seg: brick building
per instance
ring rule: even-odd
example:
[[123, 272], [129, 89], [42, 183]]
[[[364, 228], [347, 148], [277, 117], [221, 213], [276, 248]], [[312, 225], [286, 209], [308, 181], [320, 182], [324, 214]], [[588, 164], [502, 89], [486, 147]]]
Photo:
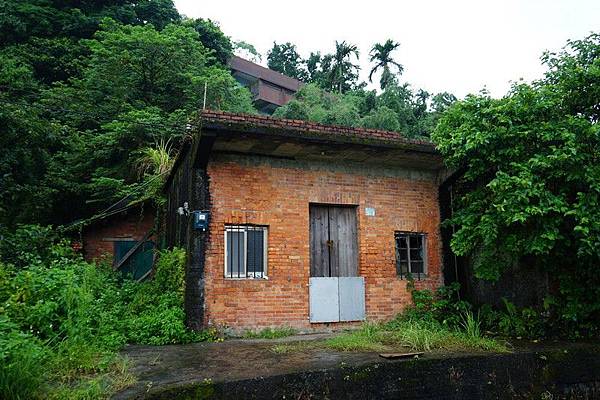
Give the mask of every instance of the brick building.
[[438, 187], [445, 173], [441, 157], [429, 142], [409, 139], [395, 132], [322, 125], [303, 121], [209, 111], [203, 111], [190, 138], [184, 145], [165, 187], [167, 198], [165, 239], [168, 245], [186, 247], [189, 257], [186, 272], [186, 312], [190, 327], [199, 328], [210, 325], [227, 326], [237, 330], [277, 326], [290, 326], [302, 331], [329, 329], [364, 320], [383, 320], [392, 318], [412, 301], [406, 289], [409, 274], [417, 287], [435, 288], [443, 282]]
[[107, 262], [124, 273], [132, 275], [136, 279], [143, 279], [147, 277], [151, 270], [154, 258], [153, 250], [156, 246], [155, 221], [156, 210], [153, 206], [146, 202], [133, 205], [116, 205], [108, 212], [106, 217], [98, 218], [85, 226], [82, 232], [83, 246], [83, 253], [86, 260], [91, 261]]

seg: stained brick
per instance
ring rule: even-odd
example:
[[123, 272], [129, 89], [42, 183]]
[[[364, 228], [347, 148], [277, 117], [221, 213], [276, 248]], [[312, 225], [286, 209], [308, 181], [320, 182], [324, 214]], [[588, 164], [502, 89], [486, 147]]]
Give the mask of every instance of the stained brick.
[[[144, 238], [147, 233], [154, 226], [154, 211], [146, 210], [145, 212], [134, 209], [126, 213], [118, 214], [106, 219], [93, 223], [85, 229], [82, 236], [84, 253], [85, 258], [90, 261], [95, 260], [106, 260], [112, 263], [114, 252], [114, 239], [126, 240], [131, 239], [138, 241]], [[154, 236], [149, 238], [154, 241]]]
[[[396, 277], [395, 263], [394, 230], [409, 230], [427, 233], [428, 275], [426, 280], [415, 283], [419, 288], [435, 288], [441, 283], [441, 258], [439, 224], [438, 187], [434, 179], [425, 177], [418, 179], [362, 174], [359, 169], [346, 172], [324, 168], [320, 170], [300, 168], [296, 165], [272, 165], [266, 161], [250, 165], [227, 158], [212, 157], [208, 165], [212, 201], [210, 238], [206, 256], [205, 317], [207, 324], [229, 326], [239, 330], [275, 326], [290, 326], [302, 330], [320, 330], [333, 326], [351, 326], [356, 324], [309, 324], [308, 287], [310, 271], [309, 236], [309, 203], [352, 204], [358, 206], [359, 275], [366, 278], [366, 311], [368, 320], [383, 320], [391, 318], [412, 302], [406, 288], [407, 282]], [[243, 223], [247, 221], [268, 226], [268, 280], [229, 280], [224, 278], [224, 226], [228, 223]], [[367, 217], [364, 210], [367, 206], [376, 208], [376, 217]]]

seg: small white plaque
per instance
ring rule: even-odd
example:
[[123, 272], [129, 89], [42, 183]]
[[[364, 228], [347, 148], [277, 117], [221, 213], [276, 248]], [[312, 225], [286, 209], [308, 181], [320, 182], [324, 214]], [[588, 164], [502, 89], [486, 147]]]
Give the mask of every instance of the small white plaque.
[[366, 207], [365, 210], [366, 217], [367, 216], [375, 216], [375, 208], [370, 207]]

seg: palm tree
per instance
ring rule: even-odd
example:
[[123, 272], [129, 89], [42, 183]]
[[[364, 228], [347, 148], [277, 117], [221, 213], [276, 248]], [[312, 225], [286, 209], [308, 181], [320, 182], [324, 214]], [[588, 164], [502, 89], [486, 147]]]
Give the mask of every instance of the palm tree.
[[333, 62], [331, 68], [331, 81], [334, 87], [336, 86], [341, 94], [343, 85], [348, 79], [348, 73], [353, 71], [351, 70], [359, 67], [351, 63], [349, 58], [354, 54], [358, 60], [359, 56], [359, 52], [356, 45], [349, 44], [344, 41], [340, 42], [336, 41], [336, 50], [333, 56]]
[[382, 68], [383, 70], [380, 82], [381, 89], [383, 90], [394, 81], [394, 76], [391, 71], [391, 67], [396, 67], [400, 76], [403, 71], [403, 66], [392, 59], [391, 53], [398, 48], [401, 44], [389, 39], [383, 44], [377, 43], [372, 47], [370, 54], [370, 62], [375, 63], [375, 65], [372, 69], [369, 75], [369, 81], [372, 82], [372, 76], [378, 69]]

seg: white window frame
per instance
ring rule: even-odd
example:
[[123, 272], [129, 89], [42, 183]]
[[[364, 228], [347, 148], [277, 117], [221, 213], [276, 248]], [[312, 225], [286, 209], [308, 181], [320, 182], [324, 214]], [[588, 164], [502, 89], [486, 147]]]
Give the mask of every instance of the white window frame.
[[[268, 226], [258, 225], [245, 225], [225, 225], [224, 234], [224, 279], [268, 279]], [[248, 256], [247, 235], [248, 230], [263, 230], [263, 270], [262, 274], [258, 274], [255, 272], [247, 273], [247, 260]], [[244, 241], [244, 256], [243, 271], [238, 272], [234, 271], [228, 274], [228, 239], [227, 241], [228, 232], [243, 233]]]

